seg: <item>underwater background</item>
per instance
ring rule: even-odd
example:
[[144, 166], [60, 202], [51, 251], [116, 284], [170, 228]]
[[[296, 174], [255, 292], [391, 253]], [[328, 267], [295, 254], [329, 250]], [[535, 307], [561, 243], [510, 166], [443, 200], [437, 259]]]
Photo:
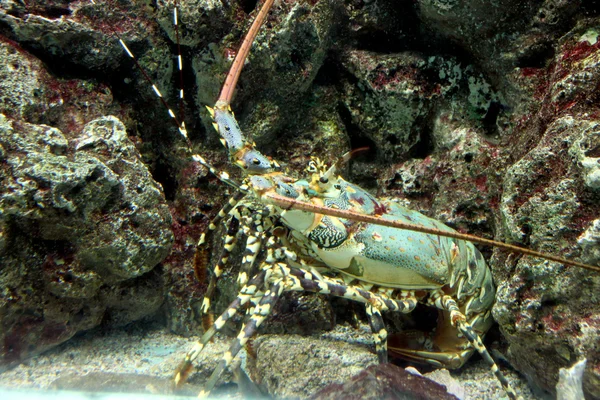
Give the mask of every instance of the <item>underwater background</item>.
[[[598, 266], [600, 259], [600, 1], [535, 0], [527, 2], [512, 0], [314, 0], [277, 2], [258, 36], [242, 73], [232, 107], [244, 131], [250, 133], [260, 149], [300, 175], [312, 155], [332, 162], [347, 151], [367, 145], [369, 151], [353, 160], [343, 176], [380, 197], [389, 197], [461, 231], [518, 244]], [[174, 123], [114, 36], [122, 37], [175, 110], [180, 83], [176, 68], [177, 40], [171, 17], [173, 1], [34, 1], [0, 0], [0, 373], [0, 386], [106, 389], [106, 375], [98, 377], [100, 385], [76, 380], [60, 386], [67, 373], [118, 372], [116, 385], [126, 391], [168, 392], [170, 377], [202, 328], [199, 308], [207, 285], [194, 277], [193, 262], [197, 239], [234, 191], [191, 159]], [[560, 369], [587, 358], [583, 386], [587, 398], [600, 398], [600, 277], [595, 273], [481, 246], [498, 286], [493, 314], [497, 323], [484, 342], [526, 398], [554, 397]], [[339, 299], [305, 293], [287, 293], [262, 328], [251, 352], [223, 378], [240, 386], [242, 395], [307, 398], [332, 383], [341, 384], [377, 362], [361, 307]], [[238, 178], [240, 172], [230, 166], [205, 106], [214, 104], [234, 54], [260, 4], [250, 0], [180, 1], [180, 36], [187, 101], [181, 106], [193, 148], [212, 164]], [[476, 355], [461, 371], [452, 373], [469, 396], [502, 397], [500, 386]], [[191, 381], [190, 396], [200, 388], [230, 341], [225, 334], [207, 348]], [[220, 282], [214, 307], [219, 313], [237, 295], [236, 276], [242, 253], [232, 256], [229, 269]], [[387, 318], [390, 329], [432, 329], [436, 315], [420, 309], [418, 315]], [[216, 262], [222, 234], [218, 234], [212, 262]], [[234, 336], [237, 330], [233, 323], [225, 333]]]

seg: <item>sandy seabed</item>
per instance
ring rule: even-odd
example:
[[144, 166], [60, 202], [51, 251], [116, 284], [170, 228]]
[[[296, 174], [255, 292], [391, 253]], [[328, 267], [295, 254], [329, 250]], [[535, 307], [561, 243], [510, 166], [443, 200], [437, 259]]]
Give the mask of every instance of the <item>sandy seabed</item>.
[[[59, 346], [27, 361], [12, 369], [0, 374], [0, 396], [3, 400], [22, 399], [102, 399], [126, 400], [180, 398], [194, 396], [202, 388], [198, 384], [185, 387], [182, 396], [168, 395], [174, 371], [194, 342], [194, 338], [184, 338], [168, 332], [158, 324], [139, 323], [126, 328], [106, 330], [96, 329], [78, 336]], [[460, 370], [451, 372], [451, 376], [462, 386], [466, 399], [476, 400], [504, 398], [499, 384], [482, 360], [473, 360]], [[502, 369], [517, 392], [525, 399], [541, 399], [545, 397], [534, 395], [523, 378], [515, 372]], [[205, 349], [206, 357], [220, 358], [230, 339], [218, 339]], [[217, 393], [219, 398], [247, 398], [236, 390], [236, 385], [230, 385]], [[339, 327], [323, 335], [335, 336], [337, 330], [347, 331], [348, 327]], [[105, 393], [109, 391], [125, 393]]]

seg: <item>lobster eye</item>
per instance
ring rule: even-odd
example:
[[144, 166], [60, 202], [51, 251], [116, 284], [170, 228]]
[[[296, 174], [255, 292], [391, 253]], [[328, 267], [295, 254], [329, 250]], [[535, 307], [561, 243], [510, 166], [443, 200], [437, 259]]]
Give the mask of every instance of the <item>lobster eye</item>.
[[254, 165], [258, 165], [260, 164], [260, 160], [256, 158], [254, 158], [253, 160], [252, 158], [252, 162]]
[[320, 182], [324, 184], [328, 183], [329, 179], [328, 181], [328, 178], [324, 177], [321, 177], [319, 180]]
[[334, 188], [337, 190], [341, 190], [341, 185], [337, 184], [333, 186], [335, 187]]
[[276, 186], [276, 193], [283, 196], [291, 198], [296, 198], [300, 195], [299, 194], [292, 186], [285, 184], [277, 183]]

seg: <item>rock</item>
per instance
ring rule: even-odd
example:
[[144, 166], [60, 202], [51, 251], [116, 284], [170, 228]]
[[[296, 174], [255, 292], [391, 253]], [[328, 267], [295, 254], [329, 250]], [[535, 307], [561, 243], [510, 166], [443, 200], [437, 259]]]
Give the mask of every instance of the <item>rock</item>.
[[441, 385], [445, 386], [447, 391], [451, 394], [455, 396], [460, 399], [466, 399], [465, 388], [451, 375], [447, 369], [438, 369], [424, 375], [427, 378], [440, 384]]
[[446, 391], [445, 387], [426, 378], [408, 372], [401, 368], [391, 364], [384, 364], [371, 366], [348, 381], [341, 384], [333, 384], [323, 389], [310, 398], [315, 400], [352, 399], [421, 399], [458, 399]]
[[376, 357], [364, 345], [315, 336], [309, 337], [294, 335], [264, 335], [256, 339], [252, 346], [256, 355], [255, 359], [248, 357], [246, 367], [252, 380], [258, 385], [264, 388], [272, 396], [279, 398], [307, 398], [319, 390], [334, 382], [341, 383], [349, 379], [368, 366], [377, 362]]
[[[591, 85], [587, 80], [598, 81], [596, 55], [587, 40], [581, 40], [590, 29], [580, 25], [562, 39], [554, 64], [547, 68], [547, 81], [541, 95], [544, 100], [537, 112], [516, 133], [527, 150], [521, 151], [517, 161], [509, 165], [504, 176], [500, 209], [505, 235], [511, 240], [529, 245], [554, 254], [579, 254], [577, 243], [583, 232], [592, 232], [597, 213], [598, 196], [594, 188], [589, 185], [589, 170], [585, 161], [597, 146], [597, 121], [594, 107], [579, 99], [592, 94]], [[559, 369], [571, 364], [575, 358], [589, 357], [588, 362], [595, 363], [597, 339], [590, 336], [590, 331], [597, 329], [598, 316], [593, 306], [600, 281], [596, 274], [574, 269], [566, 270], [554, 263], [524, 258], [517, 261], [508, 274], [506, 268], [498, 269], [506, 258], [498, 255], [491, 263], [496, 266], [498, 284], [497, 299], [494, 314], [509, 342], [509, 358], [517, 368], [546, 390], [553, 391]], [[597, 375], [591, 367], [584, 376], [584, 388], [594, 397], [597, 393]], [[594, 240], [583, 239], [586, 262], [593, 262]]]
[[424, 58], [410, 54], [390, 55], [381, 55], [363, 51], [352, 51], [347, 54], [344, 67], [355, 77], [344, 84], [344, 105], [351, 120], [366, 136], [373, 141], [376, 147], [388, 161], [404, 157], [420, 138], [420, 130], [423, 126], [422, 122], [430, 113], [434, 103], [431, 98], [436, 96], [436, 90], [440, 90], [435, 83], [427, 80], [423, 71], [427, 63]]
[[586, 360], [584, 359], [574, 364], [571, 368], [561, 368], [559, 372], [559, 380], [556, 387], [557, 395], [557, 400], [579, 399], [584, 398], [583, 387], [583, 375], [585, 368]]
[[89, 373], [84, 375], [76, 375], [72, 374], [60, 377], [50, 384], [52, 389], [67, 390], [80, 390], [91, 393], [106, 392], [117, 392], [121, 393], [125, 392], [136, 393], [140, 392], [140, 387], [145, 392], [151, 394], [170, 394], [172, 383], [169, 379], [161, 379], [153, 376], [137, 374], [97, 373]]
[[156, 294], [164, 290], [164, 277], [153, 268], [168, 254], [171, 244], [170, 218], [161, 188], [152, 178], [126, 134], [124, 125], [114, 117], [98, 119], [87, 124], [81, 137], [74, 132], [64, 133], [55, 128], [12, 120], [0, 115], [0, 143], [3, 149], [2, 188], [0, 195], [0, 220], [2, 228], [2, 266], [0, 277], [3, 289], [0, 300], [3, 348], [0, 359], [0, 366], [5, 367], [61, 343], [80, 331], [97, 326], [103, 320], [112, 325], [123, 325], [156, 312], [164, 300]]
[[600, 261], [600, 219], [595, 219], [591, 225], [578, 239], [578, 243], [582, 248], [583, 253], [582, 257], [587, 263], [597, 265]]

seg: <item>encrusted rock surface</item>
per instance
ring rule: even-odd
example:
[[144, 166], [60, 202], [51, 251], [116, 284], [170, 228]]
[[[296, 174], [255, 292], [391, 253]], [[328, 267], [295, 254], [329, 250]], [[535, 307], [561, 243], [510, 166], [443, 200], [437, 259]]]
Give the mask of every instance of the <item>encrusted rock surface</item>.
[[257, 359], [253, 362], [248, 358], [250, 377], [260, 386], [264, 387], [268, 393], [277, 398], [305, 398], [333, 382], [342, 383], [360, 372], [367, 367], [377, 362], [376, 356], [363, 344], [329, 339], [317, 340], [312, 337], [306, 337], [294, 335], [265, 335], [254, 341], [253, 347]]
[[[232, 106], [244, 131], [252, 134], [261, 148], [300, 176], [310, 154], [332, 160], [350, 149], [367, 146], [371, 151], [351, 162], [345, 177], [382, 196], [397, 197], [407, 204], [462, 231], [516, 243], [597, 265], [600, 259], [600, 97], [600, 10], [596, 2], [549, 0], [535, 2], [470, 0], [364, 1], [278, 2], [254, 45]], [[153, 8], [137, 3], [107, 1], [95, 6], [84, 0], [57, 4], [5, 1], [0, 12], [0, 107], [4, 115], [0, 156], [3, 181], [13, 180], [20, 190], [1, 189], [0, 251], [4, 255], [0, 272], [12, 279], [2, 295], [1, 327], [14, 326], [17, 314], [28, 320], [19, 326], [32, 335], [53, 336], [15, 358], [37, 352], [99, 322], [107, 310], [134, 300], [149, 307], [127, 305], [112, 317], [121, 324], [157, 308], [164, 300], [168, 327], [187, 336], [199, 330], [199, 307], [206, 282], [197, 282], [191, 268], [195, 242], [231, 192], [188, 157], [187, 149], [150, 88], [117, 43], [115, 33], [126, 41], [171, 104], [177, 87], [173, 65], [175, 32], [170, 23], [171, 6], [159, 0]], [[588, 396], [600, 397], [599, 274], [485, 248], [499, 290], [493, 314], [505, 338], [506, 359], [536, 386], [553, 393], [559, 370], [587, 357], [583, 388]], [[188, 102], [184, 106], [192, 147], [218, 168], [229, 168], [203, 105], [213, 105], [228, 66], [255, 11], [251, 2], [181, 1], [181, 32]], [[330, 328], [336, 320], [351, 320], [346, 306], [307, 296], [289, 296], [290, 302], [278, 308], [272, 332], [303, 332]], [[112, 124], [121, 144], [92, 138], [89, 129]], [[219, 307], [230, 302], [237, 270], [226, 270]], [[174, 248], [160, 270], [153, 266], [166, 257], [173, 229]], [[70, 321], [68, 329], [42, 324], [44, 320]], [[115, 114], [128, 129], [114, 119], [95, 119]], [[134, 197], [137, 181], [146, 182]], [[147, 172], [164, 188], [165, 197]], [[318, 311], [293, 315], [309, 307]], [[99, 299], [110, 286], [114, 292]], [[56, 314], [43, 313], [49, 306]]]
[[3, 190], [0, 196], [2, 278], [2, 365], [11, 364], [66, 340], [79, 331], [96, 326], [102, 320], [113, 325], [122, 325], [156, 312], [163, 302], [164, 276], [153, 268], [168, 254], [171, 244], [170, 217], [161, 189], [152, 178], [126, 134], [125, 127], [117, 118], [107, 117], [91, 121], [79, 135], [71, 132], [65, 135], [56, 128], [10, 120], [0, 114], [0, 144], [3, 150], [1, 176]]
[[407, 399], [438, 399], [457, 400], [456, 396], [449, 394], [444, 386], [434, 383], [428, 379], [408, 372], [401, 368], [391, 364], [379, 364], [368, 368], [344, 383], [331, 385], [316, 393], [311, 399], [317, 400], [338, 399]]

